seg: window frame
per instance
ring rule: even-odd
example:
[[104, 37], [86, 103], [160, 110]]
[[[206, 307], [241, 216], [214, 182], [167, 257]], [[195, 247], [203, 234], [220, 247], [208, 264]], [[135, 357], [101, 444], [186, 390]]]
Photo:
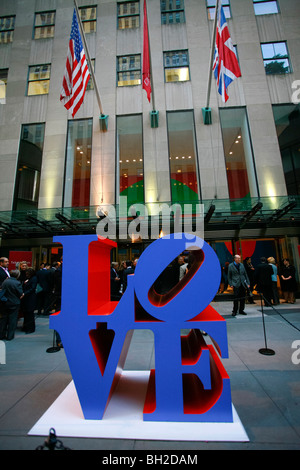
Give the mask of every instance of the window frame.
[[[51, 63], [47, 63], [49, 64], [40, 64], [30, 65], [28, 66], [28, 70], [27, 87], [26, 96], [30, 97], [35, 96], [42, 96], [47, 95], [49, 94], [49, 90], [51, 74]], [[44, 67], [47, 65], [49, 74], [49, 78], [30, 79], [30, 70], [36, 67]], [[46, 93], [30, 94], [29, 95], [30, 84], [37, 82], [48, 82], [48, 88]]]
[[[287, 41], [273, 41], [275, 42], [270, 42], [260, 43], [261, 47], [262, 57], [266, 75], [284, 75], [292, 73], [292, 69], [290, 57], [288, 48], [287, 43]], [[286, 49], [286, 55], [283, 56], [279, 58], [278, 56], [277, 59], [275, 54], [273, 57], [264, 57], [263, 46], [266, 45], [270, 45], [274, 46], [276, 44], [284, 44]], [[266, 69], [266, 63], [273, 62], [277, 62], [277, 60], [287, 60], [288, 62], [288, 71], [282, 72], [268, 73]], [[274, 47], [274, 51], [275, 53], [275, 49]]]
[[[256, 16], [260, 16], [274, 14], [279, 14], [280, 12], [278, 1], [279, 0], [253, 0], [253, 4], [255, 15]], [[261, 13], [257, 13], [255, 9], [255, 5], [267, 4], [269, 3], [276, 3], [277, 8], [277, 12], [271, 12]]]
[[[124, 31], [122, 30], [136, 29], [140, 28], [140, 1], [138, 0], [129, 0], [125, 1], [118, 1], [117, 4], [117, 30]], [[119, 7], [122, 5], [127, 4], [131, 4], [129, 3], [134, 3], [138, 4], [138, 13], [133, 13], [119, 14]], [[121, 28], [120, 25], [120, 20], [125, 19], [129, 19], [132, 18], [138, 18], [138, 24], [135, 26]]]
[[[89, 160], [86, 160], [89, 176], [88, 183], [89, 189], [89, 196], [83, 195], [89, 199], [90, 201], [92, 184], [91, 185], [92, 178], [92, 174], [91, 170], [93, 158], [93, 120], [92, 116], [87, 118], [71, 119], [67, 121], [67, 129], [65, 145], [65, 151], [64, 174], [63, 182], [62, 203], [63, 208], [67, 207], [72, 209], [83, 206], [74, 203], [74, 190], [76, 179], [75, 177], [74, 179], [76, 163], [76, 156], [79, 150], [81, 155], [82, 148], [87, 149], [90, 153]], [[82, 135], [79, 133], [80, 127], [86, 126]], [[78, 147], [78, 142], [81, 138], [85, 143]], [[79, 178], [83, 181], [84, 181], [84, 178]], [[73, 135], [76, 130], [77, 134]]]
[[[56, 14], [56, 10], [46, 10], [48, 11], [35, 12], [34, 24], [33, 37], [34, 40], [45, 39], [50, 39], [54, 37], [55, 26]], [[37, 25], [36, 23], [37, 19], [37, 15], [42, 15], [44, 14], [53, 14], [54, 17], [52, 22], [48, 24]], [[40, 31], [49, 27], [53, 28], [53, 35], [49, 36], [47, 35], [43, 37], [39, 36], [41, 37], [36, 36], [36, 31]]]
[[[22, 124], [19, 144], [17, 165], [16, 170], [13, 204], [13, 210], [18, 210], [18, 209], [19, 205], [23, 207], [19, 210], [28, 210], [30, 205], [33, 208], [38, 208], [40, 188], [41, 173], [44, 153], [45, 135], [45, 122], [40, 122], [36, 123]], [[20, 185], [21, 179], [20, 173], [24, 170], [35, 174], [34, 175], [35, 184], [31, 188], [33, 198], [23, 198], [19, 197], [20, 193]], [[26, 150], [27, 149], [22, 149], [22, 142], [28, 142], [38, 149], [39, 155], [39, 160], [37, 161], [36, 157], [30, 162], [32, 152], [26, 154]], [[29, 128], [33, 128], [40, 129], [39, 133], [40, 135], [40, 140], [31, 140], [25, 137], [25, 129], [28, 133]], [[27, 155], [31, 155], [28, 161], [27, 159]], [[24, 209], [23, 204], [26, 204], [26, 209]], [[37, 138], [37, 132], [33, 135]], [[24, 150], [24, 153], [20, 151]]]
[[[122, 88], [128, 86], [138, 86], [142, 84], [142, 56], [139, 52], [138, 54], [132, 54], [117, 56], [116, 61], [117, 76], [116, 77], [116, 84], [117, 88]], [[119, 60], [123, 58], [129, 58], [131, 57], [139, 57], [139, 67], [129, 68], [122, 70], [120, 70], [119, 65]], [[139, 83], [129, 83], [122, 85], [118, 83], [122, 82], [130, 81], [132, 80], [119, 80], [119, 74], [124, 73], [129, 73], [132, 72], [139, 72]], [[131, 81], [135, 81], [134, 79]]]
[[[126, 188], [121, 191], [121, 174], [122, 169], [121, 166], [124, 162], [119, 159], [121, 158], [120, 151], [120, 146], [118, 143], [119, 136], [121, 135], [119, 132], [118, 120], [129, 118], [138, 118], [140, 122], [141, 138], [141, 150], [142, 154], [135, 157], [135, 158], [139, 157], [139, 162], [141, 162], [142, 171], [142, 180], [141, 178], [142, 186], [143, 200], [136, 201], [139, 203], [145, 204], [145, 168], [144, 164], [145, 160], [144, 151], [144, 132], [143, 117], [143, 113], [132, 113], [134, 114], [116, 115], [115, 126], [115, 143], [116, 141], [115, 150], [116, 173], [115, 176], [115, 199], [119, 205], [120, 201], [120, 197], [123, 195], [121, 194], [129, 188]], [[129, 197], [129, 205], [131, 205], [131, 201]], [[130, 161], [128, 167], [128, 170], [130, 166]], [[141, 175], [136, 175], [136, 177], [141, 176]], [[138, 165], [136, 165], [137, 169], [138, 171]], [[127, 177], [129, 174], [127, 172]]]
[[[207, 14], [208, 20], [212, 20], [213, 21], [215, 17], [216, 1], [217, 0], [210, 0], [215, 2], [215, 5], [209, 5], [209, 0], [206, 0], [207, 12]], [[226, 20], [232, 18], [232, 14], [231, 9], [230, 0], [222, 0], [222, 5], [223, 7]]]
[[[177, 5], [174, 9], [174, 3], [175, 1], [175, 6], [178, 0], [172, 0], [172, 8], [168, 8], [163, 8], [163, 2], [169, 2], [169, 7], [170, 7], [170, 0], [160, 0], [161, 18], [161, 24], [164, 25], [172, 25], [183, 24], [186, 22], [185, 13], [185, 9], [184, 0], [179, 0], [180, 2], [180, 6], [178, 9]], [[182, 21], [174, 21], [170, 22], [167, 18], [168, 16], [170, 19], [170, 15], [171, 15], [175, 14], [175, 18], [178, 12], [182, 14]], [[165, 15], [167, 21], [163, 21], [163, 15]]]
[[[86, 91], [94, 90], [94, 83], [91, 75], [90, 78], [87, 84]], [[95, 72], [95, 68], [96, 60], [95, 58], [91, 58], [91, 65], [93, 69], [93, 72]]]
[[[13, 42], [14, 36], [15, 25], [16, 15], [7, 15], [5, 16], [1, 16], [0, 19], [0, 44], [8, 44]], [[1, 20], [5, 20], [6, 19], [11, 19], [12, 25], [13, 26], [1, 29]], [[10, 40], [2, 41], [2, 37], [4, 37], [6, 33]]]
[[[224, 162], [226, 170], [226, 176], [229, 199], [232, 201], [239, 199], [235, 197], [231, 197], [233, 186], [239, 189], [237, 186], [230, 184], [230, 171], [235, 170], [234, 166], [230, 168], [231, 164], [234, 163], [231, 159], [236, 157], [231, 157], [234, 153], [234, 145], [243, 145], [243, 160], [238, 161], [245, 165], [247, 177], [247, 182], [249, 186], [249, 191], [250, 197], [260, 197], [260, 188], [258, 182], [257, 171], [251, 131], [249, 121], [247, 106], [231, 106], [229, 107], [219, 107], [218, 111], [219, 115], [221, 134], [224, 157]], [[226, 147], [227, 141], [223, 129], [233, 129], [239, 127], [240, 122], [230, 127], [228, 125], [224, 128], [223, 127], [222, 122], [224, 113], [234, 113], [235, 111], [239, 114], [243, 112], [244, 114], [243, 118], [245, 123], [247, 135], [245, 140], [243, 137], [242, 128], [240, 136], [236, 135], [237, 141], [233, 137], [231, 147], [227, 149], [229, 153], [226, 153]], [[248, 170], [245, 146], [248, 140], [250, 156], [251, 170], [253, 178], [252, 183], [250, 179], [251, 174]], [[238, 120], [240, 116], [233, 116], [233, 121]], [[251, 194], [251, 187], [253, 192]]]
[[[164, 79], [165, 83], [181, 83], [191, 81], [190, 63], [189, 58], [189, 54], [188, 49], [184, 49], [180, 50], [163, 51], [163, 57], [164, 75]], [[166, 74], [166, 70], [174, 70], [179, 69], [182, 68], [187, 68], [188, 70], [188, 76], [189, 76], [188, 80], [167, 80]], [[176, 65], [170, 64], [172, 65], [166, 65], [166, 61], [165, 61], [167, 53], [168, 54], [174, 54], [173, 58], [174, 57], [176, 53], [186, 53], [187, 57], [187, 65]]]
[[3, 92], [3, 97], [1, 97], [1, 92], [0, 95], [0, 104], [5, 104], [6, 102], [7, 85], [8, 79], [9, 68], [1, 68], [0, 71], [0, 91], [2, 86], [3, 86], [3, 88], [4, 94]]
[[[85, 34], [89, 34], [96, 33], [97, 29], [97, 5], [89, 5], [87, 6], [82, 6], [78, 8], [79, 12], [80, 18], [83, 28]], [[91, 19], [86, 19], [82, 18], [82, 12], [85, 10], [93, 10], [91, 9], [95, 9], [95, 18]], [[86, 25], [93, 23], [94, 23], [95, 28], [92, 30], [87, 30]]]

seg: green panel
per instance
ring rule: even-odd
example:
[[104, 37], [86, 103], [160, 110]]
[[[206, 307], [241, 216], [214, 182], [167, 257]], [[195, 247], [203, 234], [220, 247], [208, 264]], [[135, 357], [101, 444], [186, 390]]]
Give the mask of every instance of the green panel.
[[132, 185], [120, 193], [120, 196], [126, 196], [127, 198], [127, 202], [128, 206], [129, 206], [135, 203], [144, 203], [144, 184], [143, 180], [139, 181], [139, 182]]
[[171, 179], [171, 183], [172, 201], [175, 202], [179, 202], [198, 201], [199, 199], [198, 194], [188, 187], [188, 186], [181, 182], [174, 179]]

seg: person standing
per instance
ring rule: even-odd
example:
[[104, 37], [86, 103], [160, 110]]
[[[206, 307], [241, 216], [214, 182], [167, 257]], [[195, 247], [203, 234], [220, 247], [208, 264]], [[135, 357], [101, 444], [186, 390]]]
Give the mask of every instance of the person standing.
[[262, 256], [261, 262], [256, 268], [255, 276], [256, 284], [256, 291], [263, 295], [264, 301], [264, 305], [267, 307], [271, 306], [272, 292], [272, 280], [273, 270], [271, 266], [267, 262], [266, 258]]
[[7, 258], [3, 257], [1, 257], [0, 260], [0, 292], [1, 290], [0, 297], [0, 316], [2, 313], [4, 314], [5, 301], [5, 297], [2, 291], [1, 287], [3, 283], [6, 279], [10, 277], [10, 275], [8, 269], [9, 261]]
[[124, 293], [127, 287], [127, 279], [128, 275], [134, 274], [134, 269], [132, 267], [132, 262], [129, 260], [127, 260], [126, 263], [126, 268], [123, 272], [123, 291]]
[[255, 269], [252, 264], [251, 257], [246, 257], [243, 263], [250, 283], [250, 295], [248, 301], [253, 304], [254, 302], [252, 293], [254, 289]]
[[24, 296], [22, 300], [22, 305], [24, 313], [24, 322], [22, 330], [27, 334], [35, 332], [35, 320], [34, 311], [36, 307], [36, 296], [37, 278], [35, 272], [33, 268], [28, 268], [26, 272], [27, 278], [23, 285]]
[[50, 310], [53, 299], [52, 297], [53, 285], [53, 271], [50, 267], [50, 263], [45, 263], [43, 268], [39, 270], [36, 274], [37, 282], [42, 290], [38, 294], [38, 300], [37, 304], [38, 314], [41, 315], [43, 309], [43, 315], [47, 316], [50, 314]]
[[283, 259], [283, 266], [281, 276], [281, 286], [284, 298], [286, 303], [295, 303], [295, 293], [297, 289], [295, 274], [295, 268], [294, 266], [290, 264], [290, 260], [288, 258], [284, 258], [286, 259]]
[[272, 268], [273, 272], [272, 277], [272, 293], [273, 305], [277, 305], [280, 303], [279, 298], [277, 286], [277, 268], [275, 260], [273, 257], [269, 257], [267, 260], [269, 264]]
[[119, 266], [117, 262], [113, 262], [111, 263], [110, 274], [110, 281], [111, 297], [111, 301], [119, 301], [121, 297], [120, 290], [121, 285], [120, 283], [120, 279], [118, 273], [118, 268]]
[[6, 299], [4, 305], [0, 314], [0, 340], [5, 339], [9, 341], [13, 339], [15, 334], [16, 329], [18, 320], [18, 316], [21, 300], [23, 296], [22, 284], [18, 279], [20, 275], [20, 270], [14, 270], [10, 272], [10, 276], [6, 278], [2, 284], [2, 288], [1, 289]]
[[234, 296], [232, 316], [236, 316], [238, 313], [243, 315], [247, 315], [244, 309], [245, 305], [246, 289], [250, 287], [250, 282], [244, 266], [241, 262], [241, 257], [238, 255], [234, 255], [234, 261], [228, 266], [228, 284], [233, 287]]
[[6, 278], [10, 277], [10, 275], [8, 269], [9, 261], [7, 258], [3, 257], [1, 257], [0, 260], [0, 289], [2, 284]]

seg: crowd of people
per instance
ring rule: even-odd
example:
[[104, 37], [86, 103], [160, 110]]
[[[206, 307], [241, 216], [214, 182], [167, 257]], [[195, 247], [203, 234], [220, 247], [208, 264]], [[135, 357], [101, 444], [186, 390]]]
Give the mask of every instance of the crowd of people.
[[111, 301], [119, 301], [123, 294], [126, 290], [127, 286], [128, 275], [134, 274], [135, 268], [138, 261], [138, 258], [133, 261], [127, 260], [120, 263], [116, 262], [111, 263], [110, 275], [111, 297]]
[[273, 257], [266, 258], [262, 257], [259, 264], [254, 268], [251, 258], [247, 256], [242, 264], [240, 255], [235, 255], [232, 263], [226, 263], [222, 272], [222, 292], [224, 292], [229, 286], [233, 288], [233, 293], [234, 297], [232, 314], [234, 317], [238, 313], [245, 315], [244, 307], [247, 298], [249, 303], [253, 303], [253, 292], [254, 290], [261, 295], [265, 306], [277, 305], [281, 302], [278, 290], [278, 279], [283, 297], [285, 303], [295, 303], [295, 295], [297, 288], [295, 267], [291, 264], [289, 258], [284, 258], [279, 269]]
[[[155, 282], [155, 289], [158, 294], [164, 294], [168, 292], [181, 280], [191, 267], [193, 260], [192, 254], [183, 253], [171, 262], [160, 275]], [[118, 301], [126, 290], [127, 286], [127, 279], [129, 274], [134, 274], [135, 268], [138, 261], [138, 258], [133, 261], [122, 261], [121, 263], [113, 262], [111, 264], [111, 272], [110, 276], [111, 286], [111, 301]]]
[[22, 331], [27, 334], [35, 333], [35, 320], [36, 314], [48, 316], [53, 310], [57, 311], [60, 310], [61, 294], [62, 262], [56, 262], [51, 265], [47, 263], [42, 263], [39, 270], [35, 270], [25, 262], [16, 264], [16, 268], [12, 270], [8, 271], [9, 261], [6, 257], [0, 258], [0, 340], [13, 340], [19, 319], [23, 317], [23, 322]]
[[[62, 262], [56, 262], [51, 265], [47, 263], [41, 264], [40, 269], [36, 271], [25, 262], [20, 262], [14, 270], [8, 271], [9, 260], [3, 256], [0, 260], [0, 339], [13, 340], [19, 318], [23, 318], [23, 325], [22, 330], [27, 334], [35, 332], [35, 314], [48, 316], [51, 312], [60, 310], [61, 296]], [[265, 306], [276, 305], [280, 303], [278, 288], [278, 278], [280, 281], [281, 291], [285, 302], [295, 303], [295, 293], [297, 289], [295, 268], [287, 257], [283, 260], [279, 270], [273, 257], [263, 258], [258, 266], [254, 267], [250, 257], [246, 258], [242, 264], [240, 255], [235, 255], [232, 263], [226, 263], [222, 271], [221, 292], [225, 291], [229, 285], [233, 290], [234, 299], [232, 315], [242, 314], [247, 315], [244, 310], [246, 301], [253, 303], [253, 290], [262, 295]], [[167, 266], [155, 282], [155, 289], [157, 293], [164, 294], [174, 287], [189, 270], [193, 262], [192, 257], [182, 254]], [[112, 262], [110, 271], [111, 301], [119, 301], [127, 287], [128, 275], [134, 273], [138, 258], [133, 261]]]

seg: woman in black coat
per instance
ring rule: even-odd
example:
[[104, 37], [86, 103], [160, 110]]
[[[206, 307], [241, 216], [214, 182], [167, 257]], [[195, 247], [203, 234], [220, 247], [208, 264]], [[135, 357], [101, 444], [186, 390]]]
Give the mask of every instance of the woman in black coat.
[[28, 268], [26, 271], [26, 279], [23, 285], [24, 296], [22, 300], [22, 307], [24, 314], [24, 321], [22, 330], [27, 334], [35, 332], [35, 320], [34, 311], [36, 307], [36, 296], [37, 278], [35, 272], [33, 268]]
[[291, 303], [295, 303], [295, 293], [297, 289], [296, 277], [295, 276], [296, 271], [294, 266], [290, 264], [290, 262], [288, 258], [284, 258], [286, 259], [283, 259], [283, 266], [281, 272], [281, 280], [280, 278], [282, 292], [286, 303], [290, 302]]

